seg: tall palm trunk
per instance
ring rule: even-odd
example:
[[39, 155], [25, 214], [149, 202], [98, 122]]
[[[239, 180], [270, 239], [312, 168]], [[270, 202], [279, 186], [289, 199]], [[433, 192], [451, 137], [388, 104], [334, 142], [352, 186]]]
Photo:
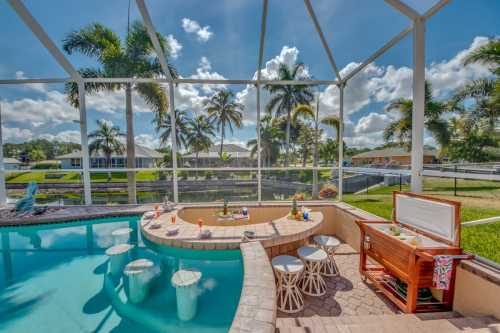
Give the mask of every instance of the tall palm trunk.
[[[319, 96], [317, 99], [316, 105], [315, 126], [315, 132], [313, 156], [313, 167], [316, 168], [318, 163], [318, 148], [319, 140], [318, 136], [319, 124]], [[312, 198], [317, 200], [318, 196], [318, 171], [317, 169], [313, 169], [313, 177]]]
[[[127, 137], [126, 139], [127, 143], [127, 168], [135, 168], [135, 149], [134, 134], [133, 121], [132, 98], [132, 87], [129, 82], [126, 86], [126, 115]], [[130, 204], [134, 204], [137, 202], [136, 197], [136, 176], [134, 171], [127, 172], [128, 186], [128, 200]]]
[[[106, 168], [111, 168], [111, 156], [110, 154], [106, 154], [105, 158], [106, 164]], [[111, 172], [108, 172], [107, 175], [107, 180], [109, 183], [112, 179], [112, 177]]]
[[289, 156], [290, 144], [290, 140], [291, 120], [291, 110], [289, 109], [287, 113], [287, 121], [286, 134], [286, 138], [285, 155], [284, 166], [287, 167], [289, 166]]
[[225, 122], [223, 121], [221, 125], [221, 138], [220, 153], [220, 157], [222, 157], [223, 151], [223, 145], [225, 134]]
[[[198, 149], [195, 154], [195, 168], [197, 169], [198, 167], [198, 162], [199, 154]], [[197, 171], [196, 169], [195, 176], [195, 180], [199, 179], [198, 178], [198, 169]]]

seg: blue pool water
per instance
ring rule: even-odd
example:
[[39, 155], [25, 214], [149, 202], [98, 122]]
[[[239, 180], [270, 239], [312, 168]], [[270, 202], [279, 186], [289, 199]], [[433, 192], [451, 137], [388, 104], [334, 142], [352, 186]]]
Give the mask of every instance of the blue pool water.
[[[229, 328], [235, 313], [241, 292], [243, 271], [240, 251], [200, 251], [160, 247], [143, 240], [137, 229], [139, 218], [134, 216], [38, 226], [7, 228], [0, 228], [0, 332], [52, 332], [138, 332], [142, 333], [165, 332], [226, 332]], [[139, 305], [128, 304], [123, 279], [111, 279], [107, 273], [108, 258], [104, 253], [107, 248], [113, 245], [112, 230], [127, 227], [134, 229], [130, 242], [138, 245], [132, 253], [133, 258], [149, 258], [162, 269], [161, 275], [153, 281], [149, 297]], [[198, 313], [192, 321], [182, 322], [177, 319], [175, 290], [170, 283], [171, 275], [179, 268], [195, 268], [203, 272], [199, 287]]]

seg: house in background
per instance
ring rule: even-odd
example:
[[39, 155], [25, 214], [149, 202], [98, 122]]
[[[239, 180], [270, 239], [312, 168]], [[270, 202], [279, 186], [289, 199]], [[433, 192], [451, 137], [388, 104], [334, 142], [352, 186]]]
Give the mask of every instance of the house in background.
[[[220, 145], [214, 144], [206, 151], [198, 152], [198, 167], [214, 167], [223, 165], [227, 167], [231, 166], [234, 167], [248, 167], [256, 165], [256, 158], [251, 156], [251, 151], [241, 146], [234, 144], [223, 144], [223, 152], [228, 155], [228, 160], [223, 162], [220, 157]], [[196, 153], [188, 153], [182, 156], [184, 167], [196, 167]]]
[[[152, 168], [157, 166], [157, 163], [163, 160], [163, 155], [155, 150], [139, 145], [135, 145], [136, 167], [139, 168]], [[71, 153], [58, 156], [55, 158], [60, 161], [62, 169], [78, 169], [82, 168], [82, 154], [80, 150], [76, 150]], [[90, 168], [106, 168], [106, 159], [103, 154], [100, 152], [91, 156], [90, 157]], [[126, 150], [124, 153], [119, 155], [113, 155], [111, 159], [111, 168], [126, 168]]]
[[[361, 166], [366, 165], [386, 167], [389, 166], [411, 165], [411, 153], [402, 147], [394, 147], [392, 148], [378, 149], [362, 153], [352, 156], [352, 166]], [[436, 150], [424, 149], [424, 164], [432, 164], [438, 162], [438, 155]]]
[[22, 162], [14, 158], [6, 157], [3, 159], [4, 163], [4, 169], [7, 170], [19, 170], [22, 163]]

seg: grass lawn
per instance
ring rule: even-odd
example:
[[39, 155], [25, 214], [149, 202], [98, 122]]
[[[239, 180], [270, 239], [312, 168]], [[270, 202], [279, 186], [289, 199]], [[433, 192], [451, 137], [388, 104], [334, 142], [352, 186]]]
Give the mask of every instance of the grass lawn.
[[500, 263], [500, 222], [470, 226], [462, 229], [461, 238], [463, 248], [467, 251], [489, 259], [498, 263]]
[[[81, 181], [80, 173], [76, 172], [57, 173], [55, 172], [30, 172], [28, 171], [24, 173], [7, 174], [7, 183], [28, 183], [32, 181], [39, 183], [80, 183]], [[154, 181], [158, 179], [157, 172], [153, 171], [139, 171], [136, 176], [137, 181]], [[108, 173], [91, 173], [91, 182], [108, 182]], [[111, 182], [127, 182], [127, 176], [125, 172], [115, 172], [111, 174]]]
[[[500, 215], [500, 182], [482, 181], [458, 180], [457, 196], [454, 196], [453, 187], [453, 179], [425, 178], [424, 183], [424, 194], [460, 201], [462, 203], [461, 214], [463, 222], [476, 220]], [[471, 252], [500, 263], [500, 222], [496, 223], [480, 225], [462, 228], [462, 245], [466, 251]], [[371, 189], [365, 194], [344, 194], [344, 201], [354, 206], [389, 220], [392, 213], [392, 191], [399, 190], [399, 186], [390, 186]], [[409, 191], [408, 186], [403, 186], [402, 191]]]
[[[457, 185], [457, 196], [454, 196], [453, 187], [453, 179], [429, 178], [424, 178], [424, 193], [428, 195], [459, 201], [462, 203], [461, 215], [463, 222], [497, 216], [500, 216], [500, 182], [467, 180], [458, 180]], [[371, 189], [367, 193], [356, 194], [344, 194], [344, 201], [357, 207], [382, 217], [387, 218], [391, 218], [392, 206], [392, 191], [399, 190], [398, 186], [387, 186]], [[401, 190], [408, 191], [409, 187], [406, 184]]]

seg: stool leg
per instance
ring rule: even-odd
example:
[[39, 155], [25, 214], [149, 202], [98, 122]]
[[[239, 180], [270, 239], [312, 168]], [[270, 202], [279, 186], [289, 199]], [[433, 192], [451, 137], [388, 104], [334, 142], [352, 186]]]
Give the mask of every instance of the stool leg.
[[305, 262], [306, 269], [300, 282], [299, 283], [301, 289], [304, 294], [312, 296], [323, 296], [326, 292], [326, 284], [320, 273], [322, 262]]
[[304, 306], [304, 301], [302, 295], [296, 285], [297, 281], [300, 277], [300, 273], [290, 274], [286, 274], [279, 272], [275, 272], [278, 278], [277, 301], [278, 309], [283, 312], [288, 313], [294, 313], [298, 312], [302, 310]]

